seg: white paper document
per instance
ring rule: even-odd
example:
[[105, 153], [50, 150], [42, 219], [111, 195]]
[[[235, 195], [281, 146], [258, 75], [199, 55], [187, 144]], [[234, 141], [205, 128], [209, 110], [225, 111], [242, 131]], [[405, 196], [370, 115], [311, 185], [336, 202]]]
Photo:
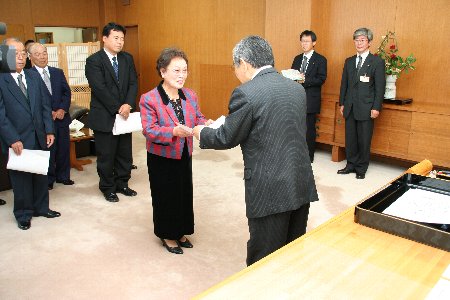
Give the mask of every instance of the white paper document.
[[448, 299], [448, 295], [450, 295], [450, 281], [445, 279], [440, 279], [432, 289], [425, 299], [428, 300], [437, 300]]
[[118, 135], [142, 130], [142, 126], [141, 121], [140, 112], [134, 112], [129, 114], [129, 117], [125, 120], [121, 115], [117, 114], [113, 129], [113, 135]]
[[216, 129], [223, 125], [225, 123], [225, 119], [226, 117], [222, 115], [223, 116], [221, 116], [211, 124], [208, 126], [207, 127], [214, 129]]
[[23, 149], [21, 155], [16, 155], [12, 148], [9, 148], [9, 159], [7, 165], [7, 169], [32, 173], [47, 175], [49, 165], [50, 151], [37, 150], [33, 150]]
[[78, 120], [74, 119], [69, 125], [70, 132], [71, 131], [75, 131], [75, 132], [79, 131], [84, 127], [84, 123], [83, 123]]
[[382, 213], [394, 216], [414, 221], [420, 222], [440, 224], [450, 224], [450, 196], [433, 192], [420, 189], [409, 189], [391, 205], [382, 212]]
[[303, 78], [303, 77], [299, 71], [294, 69], [288, 69], [286, 70], [282, 70], [281, 73], [283, 76], [292, 80], [302, 80]]
[[176, 125], [180, 127], [187, 132], [191, 134], [192, 134], [193, 130], [193, 128], [191, 128], [180, 123], [181, 124]]

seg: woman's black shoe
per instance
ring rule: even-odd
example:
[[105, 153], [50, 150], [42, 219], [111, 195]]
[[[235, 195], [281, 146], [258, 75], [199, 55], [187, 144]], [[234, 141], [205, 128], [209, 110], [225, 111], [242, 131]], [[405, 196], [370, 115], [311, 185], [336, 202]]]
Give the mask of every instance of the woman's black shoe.
[[168, 246], [164, 239], [161, 238], [162, 243], [165, 248], [171, 253], [178, 254], [183, 254], [183, 251], [179, 246], [173, 247]]
[[183, 242], [179, 240], [178, 241], [178, 242], [181, 247], [188, 248], [193, 248], [193, 244], [186, 238], [187, 239]]

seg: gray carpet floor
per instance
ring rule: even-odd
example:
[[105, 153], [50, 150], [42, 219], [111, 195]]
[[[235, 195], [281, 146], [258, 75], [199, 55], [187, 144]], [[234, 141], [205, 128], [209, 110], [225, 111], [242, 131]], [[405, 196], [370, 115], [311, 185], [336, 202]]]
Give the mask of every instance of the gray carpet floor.
[[[194, 249], [186, 249], [184, 255], [175, 255], [167, 252], [153, 233], [152, 210], [146, 162], [145, 140], [139, 132], [133, 135], [133, 148], [134, 162], [139, 168], [133, 171], [129, 186], [139, 192], [137, 197], [125, 197], [119, 193], [120, 203], [108, 203], [99, 192], [95, 160], [82, 171], [72, 170], [72, 179], [77, 183], [71, 187], [57, 184], [50, 194], [50, 208], [61, 212], [62, 216], [56, 219], [34, 218], [28, 231], [19, 230], [12, 213], [12, 190], [0, 192], [0, 197], [8, 202], [0, 208], [0, 299], [189, 299], [245, 267], [246, 245], [249, 236], [245, 214], [242, 154], [239, 147], [224, 151], [202, 150], [196, 145], [193, 156], [195, 234], [189, 237], [194, 245]], [[382, 187], [405, 170], [405, 166], [390, 162], [375, 161], [371, 163], [365, 180], [356, 180], [354, 174], [337, 175], [336, 171], [345, 166], [345, 161], [337, 163], [331, 162], [331, 152], [318, 149], [313, 167], [320, 201], [312, 204], [308, 224], [308, 230], [315, 228]]]

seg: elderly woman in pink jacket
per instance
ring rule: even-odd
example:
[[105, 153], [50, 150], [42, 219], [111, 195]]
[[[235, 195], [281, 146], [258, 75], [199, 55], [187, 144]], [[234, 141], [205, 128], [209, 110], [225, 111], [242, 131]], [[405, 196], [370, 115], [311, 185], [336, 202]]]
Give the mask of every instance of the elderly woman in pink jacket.
[[193, 146], [192, 127], [201, 124], [209, 125], [212, 121], [206, 119], [200, 111], [197, 96], [193, 90], [183, 87], [188, 75], [188, 59], [184, 52], [175, 48], [165, 48], [157, 59], [157, 71], [163, 80], [157, 87], [142, 95], [140, 99], [140, 110], [144, 136], [146, 136], [147, 162], [151, 193], [152, 198], [154, 231], [155, 235], [160, 238], [164, 247], [171, 253], [182, 254], [184, 248], [193, 248], [193, 244], [185, 237], [194, 233], [193, 193], [192, 172], [192, 157]]

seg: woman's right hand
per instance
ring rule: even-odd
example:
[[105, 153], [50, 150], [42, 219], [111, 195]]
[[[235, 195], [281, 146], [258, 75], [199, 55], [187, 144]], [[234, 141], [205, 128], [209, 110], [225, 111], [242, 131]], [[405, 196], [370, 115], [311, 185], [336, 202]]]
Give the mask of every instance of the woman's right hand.
[[186, 131], [186, 126], [181, 125], [178, 123], [175, 124], [177, 125], [173, 130], [173, 134], [174, 136], [183, 137], [181, 138], [192, 136], [192, 130], [188, 131], [187, 129]]

